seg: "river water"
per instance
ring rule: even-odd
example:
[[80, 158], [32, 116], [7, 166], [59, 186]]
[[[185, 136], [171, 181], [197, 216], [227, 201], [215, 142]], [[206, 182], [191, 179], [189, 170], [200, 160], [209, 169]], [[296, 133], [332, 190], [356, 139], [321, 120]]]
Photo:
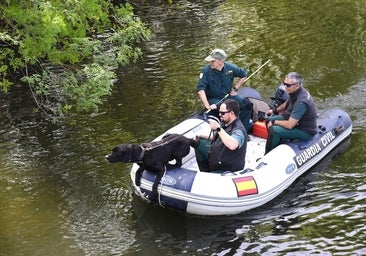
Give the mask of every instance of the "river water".
[[[365, 181], [366, 107], [366, 5], [363, 0], [287, 1], [255, 1], [243, 0], [219, 1], [199, 0], [194, 2], [182, 1], [174, 12], [162, 9], [149, 13], [145, 18], [152, 26], [152, 39], [142, 45], [144, 56], [139, 62], [120, 70], [119, 80], [111, 96], [105, 98], [99, 112], [95, 114], [74, 113], [58, 123], [49, 123], [35, 107], [27, 88], [16, 86], [8, 95], [0, 94], [0, 255], [227, 255], [366, 255], [366, 186]], [[142, 201], [132, 194], [129, 173], [130, 164], [107, 164], [103, 158], [119, 143], [139, 143], [151, 140], [201, 107], [195, 89], [200, 69], [205, 65], [204, 58], [215, 46], [227, 50], [229, 60], [247, 69], [249, 74], [269, 58], [271, 63], [248, 81], [247, 86], [258, 89], [265, 101], [269, 99], [286, 73], [297, 70], [305, 79], [305, 85], [315, 98], [319, 112], [334, 107], [345, 109], [353, 119], [352, 136], [278, 197], [264, 206], [235, 216], [210, 218], [185, 215], [171, 210], [157, 207]]]

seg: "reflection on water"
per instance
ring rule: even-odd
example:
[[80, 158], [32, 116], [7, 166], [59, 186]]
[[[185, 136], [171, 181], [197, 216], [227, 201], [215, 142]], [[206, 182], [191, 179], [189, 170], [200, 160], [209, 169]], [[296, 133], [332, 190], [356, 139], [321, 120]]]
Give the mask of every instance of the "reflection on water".
[[[52, 124], [41, 118], [26, 90], [18, 87], [8, 96], [0, 94], [0, 209], [0, 255], [208, 255], [283, 254], [301, 251], [305, 254], [365, 254], [365, 222], [364, 217], [366, 188], [364, 184], [366, 130], [365, 115], [365, 23], [366, 7], [363, 1], [290, 2], [286, 1], [202, 1], [181, 2], [178, 15], [153, 12], [145, 19], [154, 24], [152, 40], [143, 44], [144, 56], [140, 62], [122, 70], [113, 94], [106, 99], [100, 113], [91, 115], [75, 114], [60, 123]], [[300, 179], [280, 196], [265, 206], [236, 216], [216, 218], [186, 216], [171, 210], [158, 208], [140, 200], [132, 195], [128, 164], [107, 164], [103, 158], [115, 145], [126, 142], [139, 143], [151, 140], [196, 110], [201, 108], [195, 89], [200, 69], [205, 65], [204, 58], [213, 47], [222, 47], [228, 52], [229, 60], [246, 68], [250, 73], [266, 60], [271, 58], [271, 64], [252, 77], [247, 85], [258, 89], [266, 100], [272, 95], [286, 72], [296, 70], [304, 76], [307, 87], [315, 97], [319, 111], [337, 107], [345, 109], [353, 119], [354, 130], [350, 139]]]

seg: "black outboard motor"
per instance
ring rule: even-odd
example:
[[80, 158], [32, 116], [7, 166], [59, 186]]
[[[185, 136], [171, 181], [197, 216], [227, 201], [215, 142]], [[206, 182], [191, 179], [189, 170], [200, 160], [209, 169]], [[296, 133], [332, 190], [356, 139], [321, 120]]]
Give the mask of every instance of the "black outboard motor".
[[281, 105], [286, 101], [288, 100], [289, 96], [287, 92], [285, 90], [285, 86], [281, 83], [279, 87], [277, 89], [275, 93], [274, 97], [270, 97], [270, 98], [272, 101], [269, 105], [271, 109], [274, 109]]

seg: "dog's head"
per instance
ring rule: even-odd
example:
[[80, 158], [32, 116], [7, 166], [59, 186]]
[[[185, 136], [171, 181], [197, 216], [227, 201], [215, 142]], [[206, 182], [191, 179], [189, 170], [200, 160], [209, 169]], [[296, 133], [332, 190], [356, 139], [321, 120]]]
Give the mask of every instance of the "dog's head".
[[121, 144], [113, 149], [111, 154], [105, 156], [106, 160], [107, 160], [111, 163], [121, 162], [125, 163], [130, 162], [134, 159], [132, 159], [133, 149], [133, 145], [129, 144]]

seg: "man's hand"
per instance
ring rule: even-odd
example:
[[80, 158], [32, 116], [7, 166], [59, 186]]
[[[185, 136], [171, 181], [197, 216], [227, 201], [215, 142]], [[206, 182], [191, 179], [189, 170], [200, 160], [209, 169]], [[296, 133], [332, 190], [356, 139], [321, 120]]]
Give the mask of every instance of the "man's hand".
[[216, 130], [216, 129], [221, 127], [219, 123], [216, 121], [211, 119], [207, 120], [209, 121], [210, 126], [212, 130]]
[[237, 94], [236, 86], [235, 88], [234, 86], [230, 92], [231, 97], [232, 96], [236, 96]]
[[209, 109], [212, 110], [217, 109], [217, 105], [215, 104], [211, 104]]

